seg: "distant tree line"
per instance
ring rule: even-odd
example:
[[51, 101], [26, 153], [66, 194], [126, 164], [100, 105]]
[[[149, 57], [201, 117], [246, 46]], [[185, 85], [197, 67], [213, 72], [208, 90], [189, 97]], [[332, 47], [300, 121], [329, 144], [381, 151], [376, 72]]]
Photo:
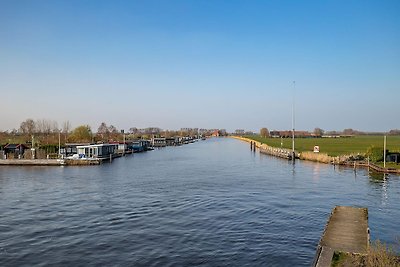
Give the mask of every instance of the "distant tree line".
[[[221, 135], [227, 135], [226, 130], [222, 129], [212, 129], [182, 128], [179, 130], [163, 130], [157, 127], [150, 127], [144, 128], [130, 127], [128, 131], [119, 130], [114, 125], [103, 122], [99, 125], [95, 133], [89, 125], [81, 125], [73, 129], [70, 122], [68, 120], [59, 125], [57, 121], [46, 119], [40, 119], [36, 120], [29, 118], [20, 123], [19, 128], [8, 131], [0, 132], [0, 144], [4, 144], [12, 141], [24, 143], [28, 143], [33, 142], [38, 145], [58, 144], [59, 140], [64, 143], [69, 142], [100, 142], [121, 141], [125, 138], [127, 140], [142, 138], [161, 137], [190, 136], [194, 137], [200, 134], [204, 136], [209, 136], [217, 131]], [[347, 128], [341, 131], [326, 131], [317, 127], [311, 132], [306, 132], [313, 136], [317, 136], [360, 135], [400, 135], [400, 129], [393, 129], [387, 132], [366, 132], [355, 130], [351, 128]], [[262, 127], [259, 132], [260, 136], [267, 138], [271, 136], [270, 132], [267, 127]], [[250, 131], [246, 131], [242, 129], [237, 129], [234, 134], [241, 135], [249, 135], [255, 134]]]
[[[347, 128], [341, 131], [326, 131], [318, 127], [317, 127], [311, 132], [304, 132], [307, 133], [311, 136], [317, 137], [328, 136], [338, 136], [342, 135], [343, 136], [364, 135], [400, 135], [400, 130], [398, 129], [393, 129], [387, 132], [367, 132], [351, 129], [353, 128]], [[271, 132], [269, 132], [268, 128], [264, 127], [260, 129], [259, 135], [262, 137], [266, 138], [271, 137]], [[250, 135], [249, 132], [245, 132], [245, 131], [241, 129], [235, 131], [236, 136], [237, 135]], [[284, 132], [288, 134], [286, 135], [291, 135], [291, 131], [287, 131], [272, 131], [275, 132]], [[296, 133], [297, 135], [297, 130]], [[300, 131], [303, 132], [305, 131]]]
[[71, 123], [65, 120], [60, 126], [57, 121], [46, 119], [35, 120], [30, 117], [20, 123], [19, 128], [8, 131], [0, 132], [0, 145], [11, 142], [18, 143], [31, 143], [36, 146], [47, 146], [50, 144], [58, 144], [59, 140], [63, 143], [72, 142], [106, 142], [127, 140], [141, 138], [162, 137], [190, 136], [193, 137], [199, 134], [205, 136], [210, 135], [217, 130], [223, 135], [227, 134], [225, 130], [211, 129], [183, 128], [180, 130], [163, 130], [157, 127], [149, 127], [141, 129], [134, 127], [130, 127], [128, 131], [120, 130], [113, 125], [109, 125], [105, 122], [101, 122], [97, 129], [97, 132], [94, 132], [89, 125], [82, 125], [72, 128]]

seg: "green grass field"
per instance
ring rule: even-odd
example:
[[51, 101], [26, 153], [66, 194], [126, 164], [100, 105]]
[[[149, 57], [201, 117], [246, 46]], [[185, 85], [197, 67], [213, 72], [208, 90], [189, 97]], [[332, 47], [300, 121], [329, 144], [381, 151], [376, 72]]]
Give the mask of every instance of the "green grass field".
[[[295, 138], [295, 150], [300, 152], [309, 151], [313, 151], [314, 146], [317, 145], [320, 147], [320, 153], [325, 153], [331, 156], [345, 155], [357, 153], [366, 153], [367, 149], [372, 146], [381, 147], [383, 148], [383, 136], [354, 136], [356, 137], [338, 138]], [[255, 136], [244, 136], [246, 137], [266, 144], [275, 147], [281, 147], [281, 138], [263, 138], [257, 135]], [[387, 149], [390, 151], [400, 151], [400, 136], [387, 136]], [[282, 138], [283, 148], [292, 148], [292, 142], [291, 138]]]

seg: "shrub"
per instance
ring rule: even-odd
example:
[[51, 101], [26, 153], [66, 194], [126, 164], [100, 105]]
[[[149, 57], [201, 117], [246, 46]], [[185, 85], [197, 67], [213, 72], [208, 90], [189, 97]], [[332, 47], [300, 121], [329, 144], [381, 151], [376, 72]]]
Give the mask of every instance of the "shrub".
[[361, 267], [400, 267], [400, 260], [398, 255], [394, 251], [393, 247], [386, 245], [378, 240], [371, 243], [367, 255], [360, 255], [348, 253], [339, 252], [335, 252], [333, 256], [331, 266], [338, 267], [358, 266]]
[[378, 162], [383, 161], [384, 154], [383, 149], [384, 148], [380, 147], [370, 146], [372, 147], [368, 148], [366, 155], [370, 158], [371, 161]]
[[370, 247], [368, 252], [368, 256], [366, 258], [366, 266], [387, 267], [398, 267], [400, 266], [400, 262], [398, 257], [395, 253], [393, 248], [392, 247], [380, 242], [378, 239], [377, 241], [373, 242]]

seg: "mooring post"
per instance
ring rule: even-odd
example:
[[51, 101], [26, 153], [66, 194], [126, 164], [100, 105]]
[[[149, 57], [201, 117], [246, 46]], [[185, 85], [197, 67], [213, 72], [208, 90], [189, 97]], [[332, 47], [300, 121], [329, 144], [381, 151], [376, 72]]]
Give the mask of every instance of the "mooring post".
[[250, 148], [252, 151], [253, 142], [251, 140], [250, 144]]
[[110, 154], [110, 164], [112, 161], [112, 154]]

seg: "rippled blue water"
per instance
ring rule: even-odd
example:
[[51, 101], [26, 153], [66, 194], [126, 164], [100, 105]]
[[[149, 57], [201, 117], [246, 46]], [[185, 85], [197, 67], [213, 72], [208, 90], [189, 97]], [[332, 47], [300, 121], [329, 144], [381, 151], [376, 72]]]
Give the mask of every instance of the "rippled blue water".
[[351, 205], [368, 207], [371, 238], [393, 243], [400, 232], [400, 184], [398, 176], [389, 176], [385, 181], [378, 176], [370, 176], [365, 170], [339, 169], [328, 165], [306, 162], [297, 162], [294, 166], [287, 161], [251, 152], [247, 144], [236, 140], [219, 138], [179, 147], [167, 148], [117, 159], [111, 164], [83, 167], [0, 167], [0, 266], [310, 266], [320, 237], [331, 210], [336, 205]]

